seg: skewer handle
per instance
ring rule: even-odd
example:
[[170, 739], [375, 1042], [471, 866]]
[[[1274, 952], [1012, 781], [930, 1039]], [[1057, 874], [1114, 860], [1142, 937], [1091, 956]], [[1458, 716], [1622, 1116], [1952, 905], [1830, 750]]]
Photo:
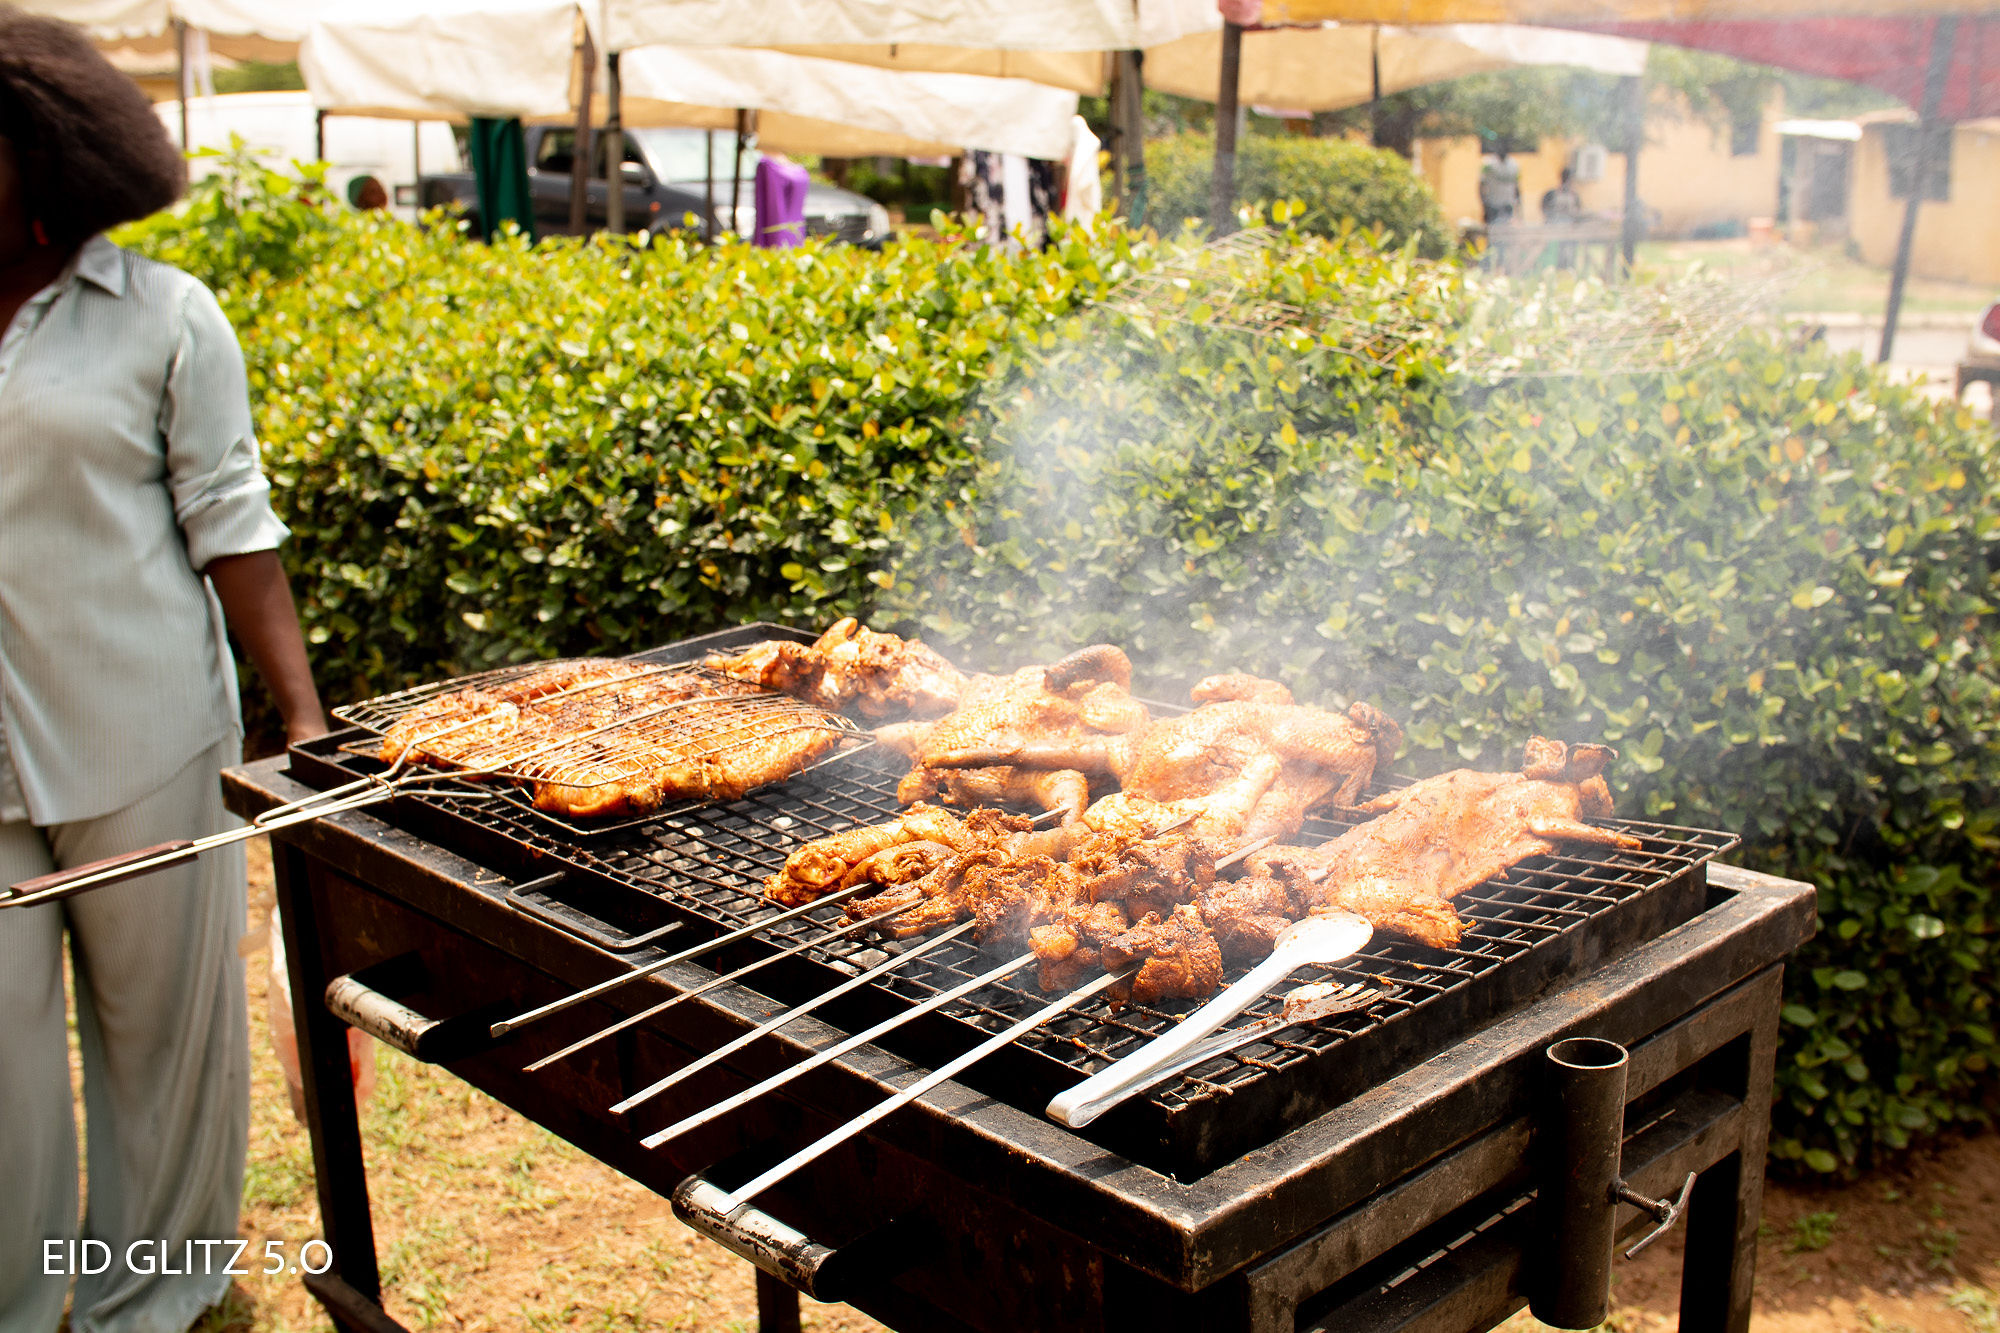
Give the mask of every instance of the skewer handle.
[[27, 905], [18, 900], [30, 898], [40, 901], [51, 901], [93, 888], [139, 877], [159, 869], [194, 859], [202, 849], [192, 840], [182, 839], [162, 843], [117, 856], [35, 877], [12, 885], [9, 898], [0, 898], [0, 907]]

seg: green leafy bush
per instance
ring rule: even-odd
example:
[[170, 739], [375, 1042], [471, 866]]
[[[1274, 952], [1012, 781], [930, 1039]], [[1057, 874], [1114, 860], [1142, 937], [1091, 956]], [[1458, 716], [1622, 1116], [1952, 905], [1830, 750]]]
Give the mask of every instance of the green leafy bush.
[[[1348, 228], [1364, 233], [1378, 228], [1389, 243], [1399, 245], [1414, 238], [1425, 256], [1442, 255], [1454, 238], [1429, 187], [1396, 154], [1340, 139], [1291, 136], [1250, 135], [1239, 138], [1236, 177], [1238, 200], [1245, 202], [1303, 202], [1302, 230], [1331, 237]], [[1163, 233], [1171, 232], [1185, 219], [1208, 221], [1214, 150], [1212, 135], [1184, 132], [1146, 144], [1147, 221]]]
[[1038, 255], [1010, 255], [948, 238], [893, 247], [885, 256], [833, 245], [771, 251], [663, 237], [640, 249], [621, 243], [504, 239], [488, 247], [374, 218], [353, 217], [322, 260], [292, 280], [252, 279], [234, 297], [276, 506], [295, 534], [288, 551], [322, 688], [336, 700], [495, 661], [639, 647], [755, 617], [816, 623], [868, 603], [875, 568], [929, 501], [964, 412], [992, 362], [1017, 341], [1035, 339], [1130, 264], [1128, 237], [1091, 247], [1071, 238]]

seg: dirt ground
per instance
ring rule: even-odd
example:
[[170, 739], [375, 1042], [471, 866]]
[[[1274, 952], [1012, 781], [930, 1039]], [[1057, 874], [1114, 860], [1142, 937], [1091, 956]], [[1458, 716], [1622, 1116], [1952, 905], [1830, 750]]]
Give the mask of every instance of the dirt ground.
[[[363, 1123], [388, 1311], [413, 1329], [753, 1330], [757, 1324], [750, 1266], [679, 1224], [663, 1200], [442, 1072], [378, 1048], [378, 1084]], [[1759, 1333], [2000, 1333], [2000, 1135], [1991, 1134], [1918, 1155], [1855, 1185], [1817, 1190], [1775, 1184], [1767, 1190], [1754, 1329]], [[293, 1257], [318, 1231], [308, 1138], [290, 1110], [286, 1084], [272, 1047], [268, 1015], [269, 949], [255, 928], [269, 919], [269, 853], [252, 843], [249, 984], [254, 1084], [242, 1233], [256, 1255], [272, 1240]], [[303, 1333], [332, 1327], [293, 1276], [240, 1278], [227, 1301], [196, 1326], [200, 1333]], [[1681, 1253], [1671, 1238], [1619, 1270], [1609, 1331], [1637, 1333], [1674, 1327]], [[806, 1328], [851, 1333], [882, 1327], [849, 1307], [805, 1303]], [[1524, 1313], [1504, 1326], [1511, 1333], [1542, 1328]]]

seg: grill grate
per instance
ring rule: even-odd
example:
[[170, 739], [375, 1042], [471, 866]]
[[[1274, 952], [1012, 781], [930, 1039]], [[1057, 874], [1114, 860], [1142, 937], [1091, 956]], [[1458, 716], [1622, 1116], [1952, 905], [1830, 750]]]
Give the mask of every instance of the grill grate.
[[[1728, 834], [1611, 819], [1604, 823], [1643, 840], [1642, 850], [1534, 858], [1454, 902], [1469, 928], [1457, 949], [1431, 949], [1382, 936], [1349, 962], [1295, 972], [1285, 989], [1317, 981], [1365, 983], [1381, 992], [1366, 1006], [1226, 1052], [1153, 1089], [1146, 1099], [1168, 1113], [1220, 1098], [1388, 1025], [1406, 1022], [1495, 970], [1582, 929], [1608, 910], [1688, 872], [1733, 844]], [[902, 810], [893, 793], [903, 765], [895, 755], [872, 751], [842, 756], [810, 773], [731, 802], [691, 805], [620, 825], [616, 833], [584, 845], [500, 805], [430, 797], [460, 817], [665, 900], [726, 928], [745, 926], [776, 911], [761, 896], [762, 883], [800, 843], [857, 825], [884, 821]], [[1021, 1044], [1081, 1075], [1096, 1071], [1177, 1023], [1197, 1002], [1116, 1008], [1099, 999], [1022, 1038]], [[928, 999], [992, 965], [974, 946], [954, 941], [875, 984], [909, 1001]], [[952, 1019], [995, 1032], [1048, 1001], [1030, 970], [945, 1008]], [[815, 960], [851, 976], [906, 946], [849, 937], [807, 951]], [[841, 919], [839, 906], [832, 906], [770, 928], [761, 938], [778, 947], [805, 942]], [[1311, 846], [1329, 840], [1357, 821], [1315, 817], [1297, 841]], [[1248, 1025], [1279, 1010], [1279, 991], [1251, 1006], [1235, 1024]]]

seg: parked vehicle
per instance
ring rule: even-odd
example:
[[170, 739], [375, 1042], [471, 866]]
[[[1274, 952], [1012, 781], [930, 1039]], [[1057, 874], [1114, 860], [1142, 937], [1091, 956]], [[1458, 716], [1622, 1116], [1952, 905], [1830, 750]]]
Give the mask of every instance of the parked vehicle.
[[1989, 306], [1972, 332], [1966, 354], [1957, 367], [1955, 396], [1962, 398], [1966, 386], [1973, 381], [1982, 381], [1988, 384], [1992, 392], [1991, 419], [2000, 424], [2000, 301]]
[[[449, 124], [335, 115], [324, 122], [325, 155], [330, 164], [328, 182], [336, 197], [359, 207], [369, 194], [364, 183], [373, 178], [393, 210], [406, 219], [415, 219], [420, 169], [455, 170], [464, 165], [457, 140]], [[191, 99], [188, 104], [188, 135], [192, 149], [228, 150], [233, 135], [241, 138], [258, 160], [274, 170], [288, 170], [293, 162], [315, 160], [318, 116], [307, 91], [281, 91], [218, 95]], [[180, 102], [156, 103], [156, 113], [177, 142], [180, 136]], [[197, 177], [204, 173], [204, 159], [195, 158], [189, 168]]]
[[[646, 128], [624, 131], [621, 171], [625, 225], [633, 231], [701, 227], [711, 218], [715, 228], [749, 235], [754, 225], [752, 180], [758, 155], [754, 150], [744, 153], [740, 188], [732, 188], [735, 139], [733, 132], [680, 128]], [[570, 234], [572, 171], [576, 153], [576, 131], [560, 126], [529, 126], [523, 129], [536, 226], [543, 234]], [[807, 236], [828, 236], [860, 245], [879, 246], [891, 233], [887, 210], [861, 194], [816, 182], [809, 189], [804, 206]], [[471, 172], [425, 175], [420, 193], [425, 207], [457, 204], [477, 222], [477, 191]], [[592, 134], [593, 162], [587, 183], [585, 231], [602, 230], [606, 224], [607, 191], [604, 168], [609, 135]], [[708, 182], [714, 180], [711, 206]]]

